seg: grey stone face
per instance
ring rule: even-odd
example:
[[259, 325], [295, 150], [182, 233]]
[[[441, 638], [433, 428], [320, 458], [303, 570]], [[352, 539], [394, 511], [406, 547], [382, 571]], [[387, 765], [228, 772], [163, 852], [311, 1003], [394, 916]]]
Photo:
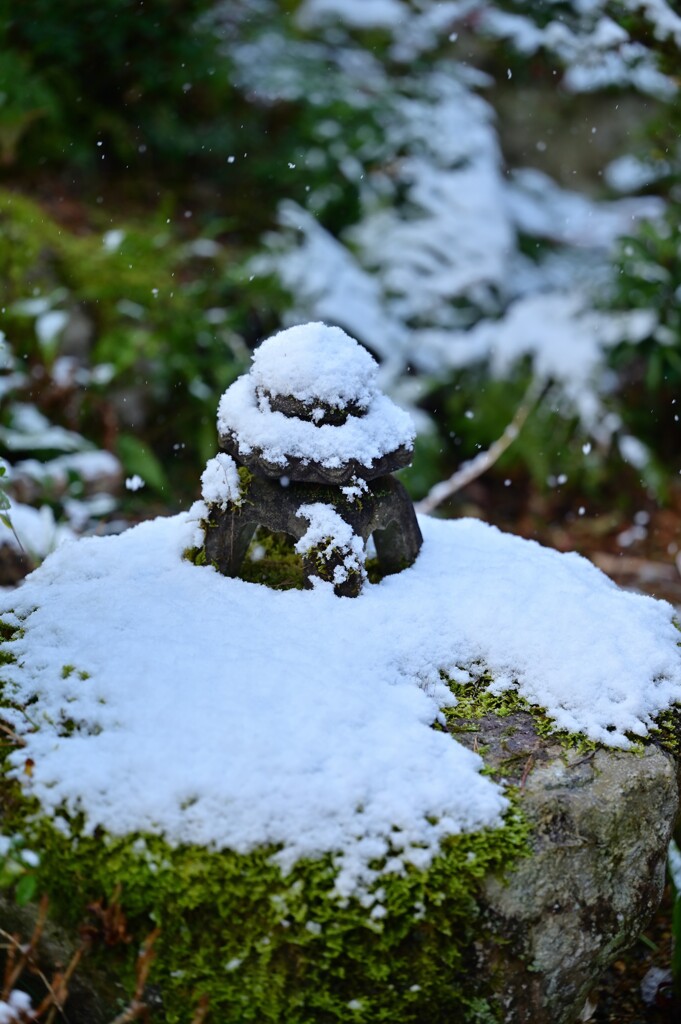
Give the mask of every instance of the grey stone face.
[[[290, 482], [285, 485], [255, 474], [248, 485], [248, 492], [242, 504], [224, 509], [212, 508], [205, 529], [205, 559], [226, 576], [237, 576], [251, 540], [257, 528], [262, 526], [274, 533], [285, 533], [297, 541], [305, 534], [308, 524], [299, 514], [300, 507], [316, 503], [331, 504], [363, 542], [373, 535], [380, 567], [384, 575], [397, 572], [413, 563], [421, 546], [422, 538], [411, 501], [404, 487], [391, 476], [370, 482], [359, 500], [347, 500], [339, 489], [319, 485]], [[336, 596], [358, 596], [363, 581], [355, 575], [335, 587]], [[320, 572], [313, 559], [304, 559], [303, 564], [309, 586]], [[334, 565], [330, 562], [327, 568], [332, 577]]]
[[673, 756], [651, 743], [641, 753], [602, 748], [586, 754], [563, 750], [557, 743], [537, 736], [530, 713], [520, 712], [501, 718], [491, 714], [467, 727], [473, 731], [456, 732], [459, 741], [485, 750], [485, 763], [505, 773], [507, 780], [520, 787], [522, 812], [533, 827], [531, 856], [516, 863], [505, 878], [488, 877], [482, 885], [481, 908], [485, 922], [496, 938], [481, 940], [476, 951], [483, 987], [503, 1021], [509, 1024], [571, 1024], [578, 1021], [587, 996], [605, 969], [641, 934], [659, 904], [664, 884], [667, 850], [678, 807], [677, 769]]

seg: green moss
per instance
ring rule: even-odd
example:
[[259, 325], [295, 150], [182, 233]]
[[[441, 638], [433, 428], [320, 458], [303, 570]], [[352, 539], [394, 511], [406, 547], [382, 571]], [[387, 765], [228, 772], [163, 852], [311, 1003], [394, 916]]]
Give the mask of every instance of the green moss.
[[[93, 917], [91, 908], [119, 903], [125, 925], [125, 940], [113, 946], [95, 941], [91, 957], [130, 994], [134, 991], [137, 950], [154, 927], [161, 930], [150, 981], [161, 994], [162, 1006], [152, 1015], [157, 1024], [187, 1024], [204, 996], [210, 1004], [210, 1023], [339, 1024], [354, 1021], [376, 1024], [435, 1024], [444, 1020], [490, 1022], [495, 1017], [475, 985], [475, 945], [487, 927], [478, 910], [478, 884], [491, 873], [501, 873], [528, 850], [528, 828], [516, 810], [510, 811], [502, 828], [448, 838], [427, 870], [408, 869], [404, 875], [382, 873], [386, 861], [375, 861], [380, 916], [354, 898], [342, 900], [333, 892], [337, 868], [331, 855], [298, 863], [286, 877], [272, 860], [277, 849], [265, 846], [246, 854], [189, 846], [173, 847], [157, 835], [110, 836], [99, 830], [87, 835], [82, 821], [63, 814], [47, 819], [8, 774], [8, 756], [16, 746], [10, 742], [0, 748], [0, 829], [4, 835], [17, 835], [41, 856], [35, 875], [35, 893], [49, 895], [52, 917], [71, 932], [75, 946], [84, 923], [91, 933], [101, 927], [101, 915]], [[276, 536], [266, 539], [271, 551], [288, 550], [289, 539]], [[61, 726], [67, 734], [80, 726], [66, 718]], [[78, 669], [65, 665], [67, 678]]]
[[22, 633], [22, 631], [19, 627], [11, 625], [3, 620], [0, 620], [0, 643], [12, 640]]
[[245, 1024], [269, 1021], [290, 1024], [332, 1024], [352, 1020], [390, 1024], [433, 1024], [442, 1020], [479, 1021], [485, 1005], [474, 985], [474, 943], [483, 928], [476, 905], [477, 885], [489, 872], [500, 871], [526, 850], [527, 829], [515, 814], [501, 830], [451, 838], [428, 870], [381, 877], [383, 917], [373, 917], [357, 900], [341, 901], [333, 893], [335, 870], [330, 856], [297, 864], [285, 878], [272, 861], [273, 848], [263, 848], [246, 855], [191, 846], [174, 848], [153, 835], [118, 838], [83, 835], [78, 823], [70, 822], [76, 838], [70, 839], [44, 819], [30, 821], [20, 813], [13, 823], [41, 853], [37, 890], [49, 893], [54, 915], [75, 931], [87, 916], [87, 906], [117, 899], [126, 917], [130, 942], [112, 949], [102, 947], [96, 955], [132, 990], [138, 945], [155, 926], [161, 929], [151, 981], [160, 988], [164, 1007], [153, 1018], [166, 1024], [186, 1023], [202, 996], [209, 1000], [212, 1021]]
[[192, 547], [184, 550], [183, 555], [184, 559], [191, 562], [195, 565], [202, 566], [207, 564], [206, 553], [204, 547]]
[[305, 577], [301, 556], [296, 552], [293, 538], [283, 533], [274, 533], [260, 527], [256, 533], [247, 553], [241, 568], [240, 577], [249, 582], [259, 583], [274, 589], [282, 590], [291, 589], [304, 589]]
[[11, 625], [3, 620], [0, 620], [0, 666], [14, 663], [16, 659], [10, 646], [10, 642], [22, 635], [23, 631], [20, 627]]
[[457, 683], [443, 674], [443, 678], [456, 698], [456, 704], [444, 710], [449, 732], [468, 731], [469, 723], [490, 714], [503, 718], [518, 712], [525, 712], [531, 715], [536, 733], [543, 738], [553, 740], [566, 749], [575, 750], [583, 754], [597, 749], [599, 744], [580, 733], [572, 733], [559, 728], [544, 708], [532, 704], [524, 698], [514, 688], [498, 693], [493, 693], [488, 689], [493, 682], [493, 676], [481, 669], [479, 676], [469, 682]]
[[237, 470], [240, 483], [240, 488], [242, 500], [248, 495], [253, 477], [253, 472], [244, 465], [240, 465]]
[[659, 744], [676, 758], [681, 758], [681, 706], [674, 705], [657, 716], [655, 727], [650, 730], [650, 734]]

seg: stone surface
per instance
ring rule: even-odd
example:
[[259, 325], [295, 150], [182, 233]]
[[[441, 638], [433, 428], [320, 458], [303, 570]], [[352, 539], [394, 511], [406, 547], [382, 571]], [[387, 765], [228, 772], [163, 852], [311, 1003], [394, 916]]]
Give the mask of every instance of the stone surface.
[[[313, 484], [290, 483], [284, 486], [278, 481], [255, 475], [249, 481], [242, 504], [223, 510], [215, 506], [211, 507], [205, 530], [205, 559], [226, 576], [237, 575], [256, 529], [262, 526], [274, 533], [285, 533], [297, 541], [307, 532], [308, 522], [298, 514], [301, 507], [320, 502], [330, 504], [364, 542], [373, 535], [380, 568], [383, 574], [395, 573], [413, 563], [421, 547], [422, 539], [413, 506], [404, 487], [391, 476], [367, 484], [365, 490], [353, 500], [346, 498], [340, 490]], [[355, 579], [335, 588], [338, 596], [356, 596], [362, 581]], [[314, 562], [303, 560], [309, 585], [317, 573]]]
[[[411, 463], [414, 432], [408, 416], [378, 390], [378, 364], [366, 350], [341, 330], [318, 322], [287, 329], [264, 341], [254, 354], [252, 370], [235, 381], [222, 397], [218, 408], [219, 460], [231, 459], [234, 472], [249, 471], [248, 494], [216, 498], [211, 462], [202, 477], [208, 513], [205, 523], [205, 559], [227, 576], [237, 576], [256, 528], [286, 534], [296, 542], [308, 587], [315, 579], [333, 583], [336, 596], [357, 597], [366, 578], [364, 548], [369, 537], [373, 535], [383, 575], [399, 571], [413, 563], [423, 542], [413, 507], [405, 489], [389, 475]], [[327, 512], [322, 533], [318, 518], [322, 506], [328, 509], [346, 540], [341, 544], [326, 530], [331, 520]], [[310, 545], [304, 509], [317, 506]]]
[[[637, 938], [657, 906], [662, 891], [667, 846], [678, 805], [678, 777], [676, 760], [653, 743], [636, 753], [603, 748], [585, 753], [564, 750], [555, 740], [538, 735], [532, 716], [525, 711], [501, 717], [493, 713], [478, 720], [458, 720], [452, 728], [458, 739], [482, 753], [488, 766], [519, 790], [521, 810], [532, 826], [531, 855], [514, 863], [503, 876], [486, 876], [477, 891], [479, 940], [465, 951], [465, 971], [456, 979], [448, 978], [469, 996], [485, 999], [495, 1020], [509, 1024], [577, 1024], [590, 990], [610, 963]], [[131, 995], [122, 988], [114, 966], [104, 973], [86, 956], [73, 977], [66, 1012], [70, 1024], [108, 1024]], [[48, 977], [69, 961], [82, 938], [49, 923], [41, 942], [38, 962]], [[36, 920], [36, 906], [19, 908], [0, 893], [0, 924], [24, 940], [31, 934]], [[159, 995], [152, 989], [144, 996], [153, 1006]], [[165, 1020], [160, 1002], [152, 1019]], [[42, 995], [38, 981], [30, 990], [38, 998]], [[447, 941], [455, 943], [461, 938], [455, 930]]]
[[268, 459], [259, 448], [255, 447], [250, 452], [244, 452], [235, 433], [228, 431], [222, 431], [219, 436], [220, 449], [233, 456], [237, 461], [258, 473], [277, 480], [283, 477], [293, 481], [334, 485], [349, 484], [355, 477], [366, 480], [373, 480], [397, 471], [410, 465], [413, 455], [413, 449], [403, 445], [384, 455], [376, 458], [368, 465], [355, 458], [344, 460], [339, 466], [324, 466], [310, 459], [293, 455], [289, 456], [285, 467]]
[[327, 424], [334, 426], [339, 426], [346, 422], [349, 416], [362, 417], [366, 411], [366, 407], [353, 401], [348, 401], [341, 407], [335, 407], [330, 404], [319, 399], [304, 402], [290, 395], [273, 394], [265, 388], [256, 388], [256, 393], [259, 399], [265, 398], [272, 412], [279, 412], [288, 417], [293, 417], [313, 422], [318, 425]]
[[[132, 993], [126, 991], [114, 972], [103, 970], [86, 954], [80, 961], [68, 984], [68, 997], [64, 1007], [64, 1015], [58, 1014], [56, 1020], [64, 1020], [71, 1024], [110, 1024], [120, 1007], [129, 1003]], [[44, 978], [50, 981], [67, 967], [82, 944], [80, 936], [61, 927], [49, 918], [38, 944], [35, 962]], [[38, 908], [35, 903], [22, 907], [0, 893], [0, 927], [22, 944], [27, 943], [34, 931], [38, 918]], [[46, 996], [46, 988], [41, 976], [26, 970], [18, 980], [17, 987], [30, 993], [35, 1007]]]
[[494, 939], [481, 939], [477, 949], [479, 973], [501, 1020], [510, 1024], [570, 1024], [579, 1020], [586, 998], [604, 970], [640, 935], [659, 904], [664, 884], [667, 848], [678, 809], [677, 764], [672, 756], [651, 742], [642, 752], [600, 749], [583, 754], [563, 749], [557, 742], [538, 736], [530, 713], [520, 711], [501, 718], [491, 713], [479, 720], [455, 723], [454, 731], [458, 740], [483, 753], [486, 764], [520, 789], [521, 809], [533, 828], [531, 856], [517, 863], [505, 878], [487, 878], [482, 886], [481, 911]]

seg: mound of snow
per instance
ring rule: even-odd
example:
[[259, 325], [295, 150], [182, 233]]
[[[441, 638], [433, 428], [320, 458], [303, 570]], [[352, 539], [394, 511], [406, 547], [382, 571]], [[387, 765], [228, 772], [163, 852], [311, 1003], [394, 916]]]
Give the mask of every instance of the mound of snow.
[[[3, 711], [26, 744], [13, 754], [13, 772], [58, 823], [61, 809], [83, 810], [89, 830], [101, 825], [112, 833], [161, 833], [172, 843], [195, 843], [241, 851], [274, 843], [282, 867], [329, 851], [337, 856], [339, 893], [360, 892], [376, 881], [372, 862], [385, 856], [389, 872], [428, 864], [446, 835], [500, 825], [506, 802], [501, 789], [481, 773], [482, 759], [433, 727], [443, 706], [455, 702], [440, 673], [462, 680], [486, 668], [498, 689], [514, 687], [530, 701], [545, 707], [558, 725], [612, 745], [627, 746], [627, 733], [644, 735], [656, 714], [681, 698], [681, 656], [671, 605], [620, 590], [583, 558], [551, 551], [472, 520], [445, 522], [421, 518], [424, 546], [413, 567], [365, 588], [357, 599], [337, 598], [327, 590], [277, 592], [185, 562], [181, 553], [195, 542], [196, 519], [185, 514], [142, 524], [118, 536], [85, 539], [57, 550], [17, 591], [0, 597], [1, 617], [24, 628], [10, 646], [18, 661], [3, 668], [10, 695], [18, 704], [31, 700], [30, 721], [19, 711]], [[30, 777], [23, 769], [28, 757], [35, 763]]]

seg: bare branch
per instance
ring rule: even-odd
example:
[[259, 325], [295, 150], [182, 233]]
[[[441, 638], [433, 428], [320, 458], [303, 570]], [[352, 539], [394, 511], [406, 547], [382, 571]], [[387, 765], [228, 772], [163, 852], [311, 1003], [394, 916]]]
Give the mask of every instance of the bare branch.
[[424, 499], [417, 503], [415, 507], [419, 513], [428, 514], [444, 501], [476, 479], [490, 468], [510, 446], [517, 437], [530, 414], [545, 392], [547, 387], [546, 383], [533, 378], [514, 416], [501, 435], [486, 451], [481, 452], [472, 459], [460, 466], [450, 478], [435, 485]]

